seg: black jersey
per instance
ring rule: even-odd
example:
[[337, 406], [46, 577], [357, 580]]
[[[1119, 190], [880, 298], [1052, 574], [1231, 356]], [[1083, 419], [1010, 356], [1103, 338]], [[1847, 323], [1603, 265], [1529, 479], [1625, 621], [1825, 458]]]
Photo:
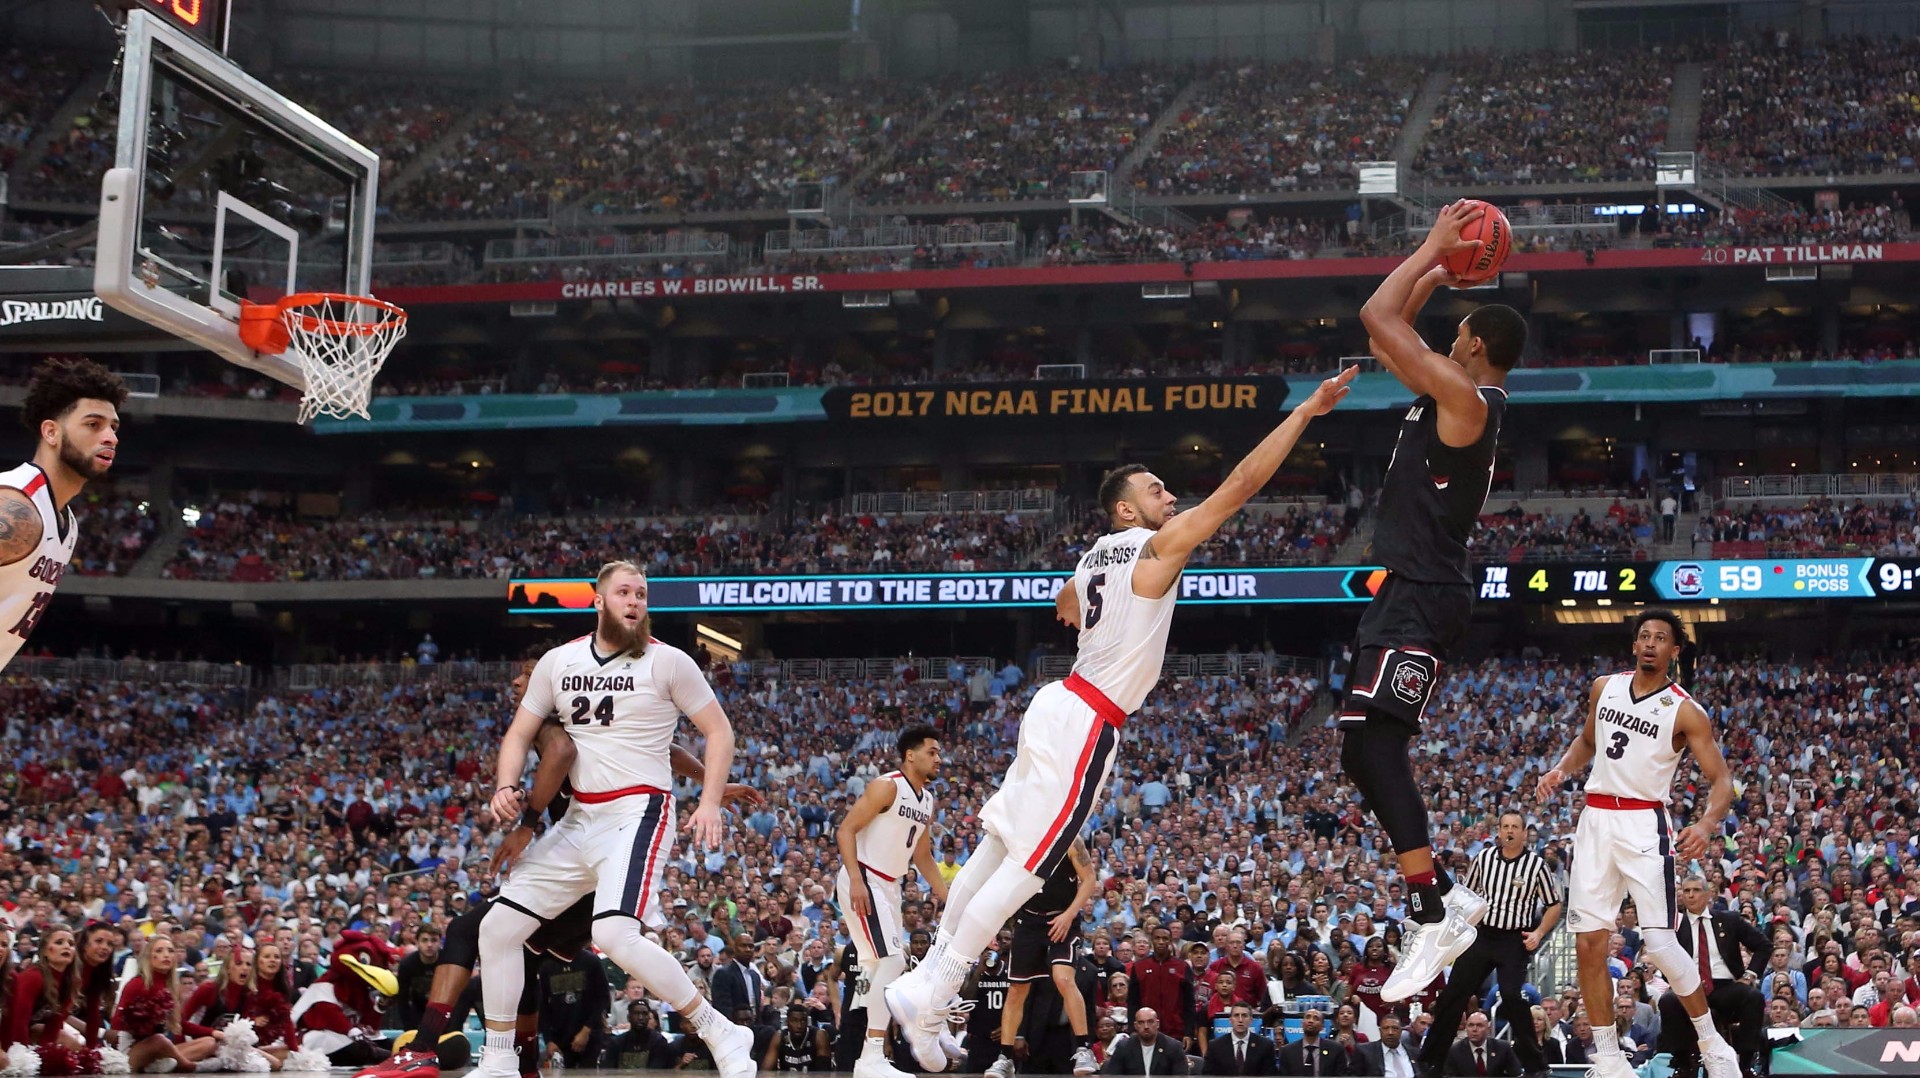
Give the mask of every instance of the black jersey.
[[1050, 874], [1039, 891], [1019, 911], [1021, 919], [1027, 921], [1048, 920], [1067, 910], [1073, 903], [1080, 882], [1074, 867], [1072, 857], [1061, 859], [1054, 872]]
[[999, 1029], [1010, 984], [1008, 964], [1001, 952], [990, 950], [983, 954], [977, 967], [978, 973], [972, 998], [975, 1005], [968, 1018], [968, 1040], [983, 1043], [993, 1039]]
[[850, 942], [844, 949], [839, 961], [841, 975], [840, 980], [843, 1016], [856, 1010], [854, 1001], [859, 981], [863, 975], [860, 968], [858, 954], [854, 946]]
[[817, 1052], [816, 1029], [811, 1026], [796, 1039], [791, 1030], [783, 1026], [780, 1031], [781, 1045], [777, 1057], [777, 1069], [781, 1071], [809, 1071], [820, 1069], [821, 1060]]
[[1482, 386], [1479, 393], [1487, 405], [1486, 424], [1480, 439], [1470, 447], [1448, 447], [1437, 434], [1437, 407], [1433, 396], [1420, 396], [1405, 414], [1382, 489], [1379, 518], [1366, 556], [1391, 571], [1419, 583], [1471, 585], [1473, 580], [1466, 543], [1490, 490], [1496, 443], [1507, 399], [1504, 388]]

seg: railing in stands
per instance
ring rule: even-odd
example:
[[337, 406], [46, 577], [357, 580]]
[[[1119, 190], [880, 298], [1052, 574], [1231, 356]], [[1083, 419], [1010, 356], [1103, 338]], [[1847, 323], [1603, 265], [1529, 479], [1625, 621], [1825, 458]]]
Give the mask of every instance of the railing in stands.
[[17, 656], [7, 664], [6, 674], [11, 677], [77, 680], [91, 683], [114, 682], [165, 683], [246, 688], [252, 684], [253, 669], [244, 665], [229, 663], [71, 658]]
[[691, 257], [725, 259], [732, 254], [732, 241], [726, 233], [698, 230], [684, 230], [665, 233], [607, 234], [592, 236], [534, 237], [489, 240], [484, 251], [486, 264], [560, 261], [584, 262]]
[[1721, 482], [1721, 500], [1772, 498], [1842, 497], [1898, 498], [1920, 495], [1920, 474], [1904, 473], [1877, 473], [1873, 474], [1795, 474], [1724, 478]]
[[[1314, 659], [1265, 653], [1211, 653], [1207, 654], [1170, 654], [1165, 657], [1161, 673], [1161, 678], [1221, 677], [1262, 673], [1285, 674], [1318, 678], [1323, 677], [1324, 663]], [[1073, 655], [1049, 655], [1041, 658], [1036, 675], [1042, 682], [1063, 678], [1072, 671]]]
[[768, 257], [804, 253], [883, 251], [905, 251], [921, 247], [960, 248], [1001, 247], [1012, 251], [1020, 241], [1019, 230], [1013, 222], [997, 221], [972, 224], [930, 225], [886, 225], [805, 229], [784, 229], [767, 232], [762, 249]]
[[515, 661], [476, 662], [472, 661], [454, 661], [424, 665], [399, 663], [296, 664], [274, 671], [275, 687], [296, 691], [323, 688], [412, 684], [462, 684], [487, 683], [504, 686], [517, 674], [520, 663]]
[[849, 500], [849, 511], [856, 514], [889, 513], [1050, 512], [1056, 507], [1056, 491], [1042, 489], [941, 492], [920, 492], [916, 491], [855, 494]]

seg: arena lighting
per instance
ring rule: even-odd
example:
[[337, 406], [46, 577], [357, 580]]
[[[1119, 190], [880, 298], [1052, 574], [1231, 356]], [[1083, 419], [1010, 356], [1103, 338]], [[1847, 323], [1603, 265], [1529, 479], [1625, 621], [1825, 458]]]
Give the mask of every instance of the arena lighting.
[[737, 652], [744, 650], [743, 642], [701, 623], [696, 625], [696, 631], [698, 635], [703, 636]]

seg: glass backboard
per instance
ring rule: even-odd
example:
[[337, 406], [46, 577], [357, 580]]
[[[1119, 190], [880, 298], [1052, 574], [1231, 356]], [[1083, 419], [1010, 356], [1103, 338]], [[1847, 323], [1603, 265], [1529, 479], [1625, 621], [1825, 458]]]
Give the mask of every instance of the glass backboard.
[[237, 326], [241, 298], [264, 304], [296, 291], [370, 295], [370, 263], [379, 160], [377, 155], [248, 74], [211, 48], [146, 12], [136, 9], [127, 14], [115, 163], [103, 178], [95, 289], [105, 303], [250, 368], [297, 387], [305, 384], [292, 357], [256, 353], [241, 341]]

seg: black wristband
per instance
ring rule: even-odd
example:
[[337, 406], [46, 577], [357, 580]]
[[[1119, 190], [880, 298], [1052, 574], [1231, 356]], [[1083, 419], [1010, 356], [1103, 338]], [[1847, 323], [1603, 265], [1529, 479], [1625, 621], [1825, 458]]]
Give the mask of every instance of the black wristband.
[[541, 830], [543, 821], [543, 812], [530, 807], [523, 811], [520, 821], [520, 826], [537, 831]]

